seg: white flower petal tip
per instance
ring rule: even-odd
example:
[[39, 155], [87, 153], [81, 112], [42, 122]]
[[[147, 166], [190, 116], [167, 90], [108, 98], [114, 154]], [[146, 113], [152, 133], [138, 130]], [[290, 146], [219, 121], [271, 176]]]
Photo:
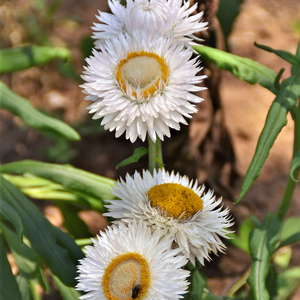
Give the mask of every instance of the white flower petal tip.
[[85, 247], [86, 257], [79, 261], [78, 269], [79, 275], [77, 278], [78, 282], [76, 289], [85, 293], [80, 299], [100, 300], [115, 299], [138, 299], [151, 300], [156, 299], [167, 300], [180, 299], [187, 292], [189, 271], [187, 271], [182, 268], [187, 262], [186, 258], [182, 255], [178, 254], [179, 250], [171, 249], [172, 238], [169, 234], [162, 237], [162, 232], [159, 230], [154, 231], [149, 228], [141, 221], [134, 221], [130, 223], [119, 222], [117, 225], [113, 225], [104, 232], [100, 232], [100, 236], [93, 240], [94, 245]]
[[193, 45], [194, 34], [208, 29], [208, 23], [202, 21], [203, 12], [193, 14], [197, 8], [197, 4], [191, 5], [190, 1], [174, 0], [128, 0], [126, 8], [121, 4], [119, 0], [112, 0], [108, 2], [112, 12], [112, 14], [100, 12], [97, 17], [100, 23], [94, 23], [93, 30], [94, 30], [93, 37], [96, 41], [95, 44], [97, 49], [107, 39], [113, 37], [117, 37], [120, 33], [132, 35], [134, 30], [143, 30], [147, 36], [156, 33], [184, 42], [186, 46]]
[[143, 177], [137, 171], [133, 177], [126, 175], [126, 181], [118, 182], [112, 193], [122, 200], [108, 201], [111, 205], [107, 205], [108, 212], [104, 215], [130, 222], [133, 219], [141, 219], [149, 226], [163, 230], [167, 234], [171, 234], [176, 244], [182, 249], [182, 253], [195, 265], [195, 257], [204, 266], [204, 260], [211, 261], [210, 253], [223, 253], [226, 247], [220, 238], [228, 238], [227, 234], [231, 232], [228, 228], [234, 224], [232, 218], [229, 214], [229, 209], [222, 210], [221, 202], [222, 198], [218, 199], [213, 195], [213, 191], [208, 191], [206, 194], [204, 185], [198, 186], [197, 181], [194, 183], [185, 176], [181, 176], [177, 173], [169, 173], [163, 169], [158, 171], [154, 171], [153, 177], [149, 171], [143, 171]]
[[195, 59], [190, 59], [193, 53], [191, 48], [185, 48], [183, 43], [159, 35], [147, 37], [143, 32], [134, 31], [131, 37], [127, 34], [112, 38], [100, 46], [101, 51], [93, 50], [93, 56], [86, 59], [88, 64], [82, 76], [86, 83], [82, 85], [83, 91], [87, 95], [85, 99], [95, 102], [89, 106], [89, 112], [94, 114], [93, 119], [103, 118], [101, 123], [106, 130], [115, 131], [116, 138], [125, 133], [126, 138], [133, 142], [138, 138], [145, 141], [147, 133], [154, 142], [158, 138], [163, 140], [165, 136], [170, 137], [170, 128], [180, 130], [180, 123], [186, 124], [185, 118], [190, 118], [193, 113], [198, 112], [195, 104], [204, 100], [192, 93], [206, 88], [195, 85], [202, 81], [205, 76], [197, 76], [199, 62]]

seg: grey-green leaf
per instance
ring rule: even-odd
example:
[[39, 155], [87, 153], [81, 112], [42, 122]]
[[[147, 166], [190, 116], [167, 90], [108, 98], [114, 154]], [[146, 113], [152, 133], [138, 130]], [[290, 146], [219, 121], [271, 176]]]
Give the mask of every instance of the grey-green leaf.
[[134, 154], [121, 162], [122, 163], [118, 164], [116, 168], [130, 164], [136, 162], [138, 162], [140, 158], [148, 153], [148, 148], [142, 147], [141, 147], [134, 150]]
[[10, 265], [7, 259], [4, 243], [2, 234], [0, 234], [0, 288], [0, 299], [3, 300], [22, 300], [22, 299], [17, 283], [13, 274], [12, 273]]
[[[69, 286], [74, 286], [76, 274], [76, 265], [79, 259], [83, 257], [83, 253], [70, 236], [54, 226], [43, 216], [36, 206], [32, 203], [14, 186], [0, 176], [2, 186], [1, 187], [0, 207], [1, 207], [8, 203], [15, 210], [22, 222], [24, 234], [27, 237], [31, 244], [32, 249], [40, 256], [43, 261], [59, 279]], [[6, 221], [12, 222], [11, 218]]]
[[298, 151], [294, 156], [294, 157], [291, 164], [290, 173], [290, 177], [291, 177], [293, 181], [298, 182], [298, 180], [300, 169], [300, 151]]
[[279, 92], [271, 106], [267, 116], [265, 124], [258, 141], [254, 156], [248, 169], [241, 189], [241, 192], [236, 203], [238, 203], [244, 196], [255, 180], [259, 175], [262, 167], [265, 161], [269, 154], [271, 148], [278, 135], [287, 122], [286, 116], [289, 110], [294, 106], [295, 106], [300, 95], [300, 73], [291, 77], [283, 81]]
[[242, 80], [252, 84], [258, 83], [271, 91], [275, 94], [277, 94], [277, 90], [274, 84], [275, 79], [276, 75], [275, 71], [248, 58], [245, 58], [228, 53], [220, 50], [205, 46], [192, 46], [201, 56], [205, 60], [207, 60], [215, 64], [218, 68], [230, 71], [234, 75]]
[[46, 115], [36, 110], [28, 100], [16, 94], [8, 88], [5, 84], [0, 81], [0, 107], [4, 109], [8, 110], [19, 117], [27, 124], [40, 130], [49, 131], [54, 133], [69, 140], [80, 140], [80, 135], [71, 127], [67, 124], [59, 120]]
[[67, 165], [63, 165], [44, 163], [32, 160], [24, 160], [24, 161], [9, 163], [0, 166], [0, 173], [13, 173], [17, 174], [30, 173], [45, 178], [62, 185], [66, 188], [86, 194], [98, 199], [114, 199], [114, 197], [111, 193], [112, 186], [116, 183], [114, 180], [104, 177]]
[[27, 45], [25, 46], [10, 48], [0, 50], [0, 74], [7, 72], [12, 72], [28, 68], [46, 63], [52, 60], [57, 58], [67, 60], [71, 58], [71, 53], [69, 49], [63, 48], [48, 47], [32, 45]]
[[248, 279], [248, 282], [251, 287], [250, 299], [255, 300], [267, 300], [271, 298], [267, 290], [266, 285], [266, 279], [268, 274], [269, 268], [269, 263], [274, 249], [278, 242], [279, 238], [280, 221], [277, 215], [273, 215], [269, 214], [271, 215], [267, 215], [265, 220], [258, 229], [253, 230], [250, 235], [250, 241], [249, 243], [251, 256], [253, 260], [251, 273]]

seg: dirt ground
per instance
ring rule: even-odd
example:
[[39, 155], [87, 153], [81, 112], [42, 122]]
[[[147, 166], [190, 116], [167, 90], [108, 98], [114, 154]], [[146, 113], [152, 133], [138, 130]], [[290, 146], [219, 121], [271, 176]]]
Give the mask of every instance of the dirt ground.
[[[0, 111], [1, 163], [27, 159], [33, 159], [52, 162], [70, 163], [79, 168], [116, 179], [128, 172], [132, 174], [135, 169], [140, 170], [147, 167], [147, 157], [142, 158], [140, 162], [127, 168], [114, 168], [118, 163], [132, 154], [135, 148], [145, 145], [140, 141], [133, 145], [122, 137], [116, 140], [113, 133], [99, 131], [96, 121], [92, 121], [85, 108], [88, 104], [83, 99], [83, 95], [77, 83], [58, 74], [55, 63], [37, 68], [33, 68], [10, 75], [2, 75], [1, 80], [8, 84], [15, 92], [28, 99], [37, 107], [61, 117], [80, 131], [83, 137], [82, 141], [59, 147], [57, 142], [49, 140], [41, 134], [23, 124], [21, 120], [4, 111]], [[300, 3], [296, 0], [286, 0], [283, 5], [281, 0], [246, 0], [241, 6], [241, 11], [234, 23], [233, 29], [228, 40], [230, 51], [234, 54], [250, 58], [271, 68], [277, 72], [284, 66], [283, 78], [287, 78], [290, 73], [289, 64], [277, 57], [253, 46], [254, 41], [278, 49], [295, 52], [299, 39], [294, 23], [300, 22]], [[239, 80], [228, 72], [223, 70], [220, 88], [220, 97], [226, 127], [233, 146], [238, 177], [234, 182], [232, 188], [234, 197], [238, 196], [243, 179], [255, 150], [258, 137], [264, 124], [267, 112], [274, 98], [272, 93], [258, 85], [250, 85]], [[238, 224], [251, 213], [262, 220], [266, 213], [277, 211], [287, 180], [292, 153], [293, 133], [293, 122], [289, 116], [287, 126], [283, 129], [275, 143], [259, 177], [240, 204], [234, 206], [231, 199], [222, 194], [226, 206], [230, 206], [232, 213]], [[95, 15], [98, 9], [103, 11], [107, 10], [107, 0], [89, 1], [65, 0], [56, 14], [54, 20], [41, 27], [49, 34], [51, 45], [70, 47], [73, 53], [76, 70], [82, 72], [83, 59], [79, 49], [83, 38], [91, 35], [91, 24], [97, 21]], [[227, 254], [215, 257], [212, 263], [208, 263], [202, 270], [208, 278], [208, 283], [214, 293], [224, 295], [228, 289], [250, 266], [250, 258], [240, 250], [228, 245]], [[16, 46], [28, 41], [36, 40], [35, 34], [29, 36], [23, 24], [30, 24], [30, 20], [21, 15], [29, 12], [34, 15], [30, 2], [25, 0], [4, 1], [0, 9], [0, 19], [7, 21], [2, 31], [1, 39], [2, 47]], [[47, 217], [56, 225], [61, 226], [61, 219], [55, 207], [50, 203], [36, 201]], [[89, 223], [95, 233], [105, 225], [99, 215], [83, 212], [81, 216]], [[292, 202], [292, 208], [288, 215], [300, 215], [300, 184], [298, 184]], [[293, 246], [294, 254], [291, 265], [300, 265], [300, 243]], [[45, 295], [43, 299], [60, 299], [54, 289], [50, 295]], [[166, 168], [171, 170], [177, 167], [166, 159]], [[300, 299], [300, 288], [291, 299], [295, 300]], [[166, 142], [165, 157], [172, 147]], [[193, 138], [193, 126], [190, 130], [190, 139]], [[57, 149], [54, 153], [49, 152], [49, 148]], [[199, 111], [204, 107], [202, 102], [199, 106]], [[196, 172], [199, 180], [202, 174]], [[83, 128], [90, 128], [89, 132]]]

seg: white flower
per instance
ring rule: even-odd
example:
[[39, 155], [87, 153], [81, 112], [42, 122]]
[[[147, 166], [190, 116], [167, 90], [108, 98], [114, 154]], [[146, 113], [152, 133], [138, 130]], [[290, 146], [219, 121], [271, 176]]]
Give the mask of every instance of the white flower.
[[125, 221], [129, 221], [133, 219], [140, 219], [153, 228], [163, 230], [166, 234], [170, 233], [173, 237], [176, 244], [181, 248], [184, 255], [195, 265], [195, 257], [197, 257], [200, 263], [204, 265], [204, 259], [210, 261], [210, 252], [217, 254], [218, 251], [223, 252], [226, 248], [219, 236], [227, 238], [226, 234], [230, 232], [226, 229], [234, 224], [228, 214], [228, 209], [222, 210], [221, 202], [221, 198], [217, 200], [211, 191], [204, 193], [205, 188], [203, 185], [198, 188], [197, 181], [193, 184], [186, 176], [181, 176], [173, 172], [170, 174], [164, 170], [154, 171], [153, 177], [149, 171], [143, 171], [143, 179], [137, 171], [132, 178], [127, 174], [125, 183], [122, 179], [113, 190], [113, 194], [122, 200], [109, 200], [108, 211], [105, 215]]
[[202, 70], [198, 66], [197, 57], [190, 59], [193, 52], [191, 48], [185, 49], [181, 42], [174, 42], [170, 39], [166, 39], [161, 36], [151, 36], [147, 37], [141, 32], [134, 31], [132, 37], [122, 34], [117, 38], [108, 39], [105, 44], [100, 46], [101, 51], [93, 50], [93, 56], [86, 59], [89, 66], [85, 68], [83, 79], [87, 82], [81, 86], [88, 95], [85, 100], [96, 101], [88, 107], [90, 113], [95, 113], [93, 119], [103, 118], [101, 124], [111, 131], [115, 130], [117, 138], [126, 131], [126, 138], [133, 142], [139, 137], [144, 141], [148, 133], [154, 142], [158, 136], [162, 141], [165, 136], [170, 136], [170, 127], [177, 130], [181, 129], [179, 123], [188, 124], [183, 117], [191, 118], [191, 114], [198, 111], [194, 103], [200, 103], [203, 99], [190, 93], [203, 90], [203, 87], [195, 86], [206, 76], [196, 76], [197, 71]]
[[93, 37], [96, 41], [96, 48], [107, 39], [114, 36], [118, 37], [120, 33], [128, 33], [130, 36], [134, 30], [142, 30], [148, 34], [152, 34], [156, 32], [168, 36], [184, 41], [186, 45], [193, 45], [192, 39], [202, 40], [195, 37], [193, 34], [207, 29], [208, 23], [202, 21], [203, 12], [190, 16], [197, 8], [197, 3], [190, 7], [190, 1], [183, 1], [182, 7], [182, 0], [134, 0], [127, 0], [126, 8], [121, 4], [119, 0], [110, 0], [108, 3], [113, 14], [98, 11], [99, 15], [97, 17], [101, 23], [94, 23], [93, 31], [95, 30]]
[[181, 295], [187, 292], [188, 283], [186, 280], [190, 272], [182, 269], [187, 262], [186, 257], [177, 254], [181, 251], [177, 249], [170, 249], [172, 242], [172, 238], [169, 234], [162, 238], [161, 232], [158, 230], [151, 233], [151, 229], [146, 226], [143, 222], [134, 220], [132, 223], [126, 224], [121, 222], [108, 228], [105, 232], [100, 232], [100, 236], [93, 240], [94, 245], [85, 247], [86, 257], [80, 261], [78, 268], [79, 276], [76, 278], [79, 282], [75, 289], [86, 292], [80, 299], [105, 300], [109, 299], [114, 300], [122, 299], [171, 300], [183, 298]]

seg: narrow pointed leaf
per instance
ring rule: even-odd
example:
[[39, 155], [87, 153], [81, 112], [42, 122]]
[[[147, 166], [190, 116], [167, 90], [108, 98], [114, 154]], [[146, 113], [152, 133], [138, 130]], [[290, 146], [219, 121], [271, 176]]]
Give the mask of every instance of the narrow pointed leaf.
[[[14, 186], [0, 176], [2, 181], [0, 203], [0, 207], [8, 203], [16, 212], [21, 220], [24, 230], [24, 234], [30, 242], [32, 248], [41, 258], [54, 274], [60, 278], [66, 285], [74, 286], [76, 274], [76, 266], [78, 259], [83, 257], [83, 254], [79, 248], [71, 237], [54, 226], [43, 216], [36, 206], [32, 203]], [[6, 221], [12, 222], [11, 218]]]
[[297, 57], [297, 56], [289, 52], [281, 50], [277, 50], [267, 46], [259, 44], [255, 42], [255, 46], [264, 50], [275, 54], [281, 58], [288, 62], [300, 70], [300, 61]]
[[248, 169], [241, 189], [241, 192], [236, 203], [238, 203], [244, 196], [255, 180], [259, 175], [262, 167], [265, 161], [269, 154], [271, 148], [278, 135], [287, 122], [286, 116], [289, 110], [296, 104], [298, 99], [300, 95], [300, 73], [291, 77], [283, 81], [279, 92], [271, 106], [267, 116], [265, 124], [258, 141], [254, 156]]
[[47, 47], [32, 45], [27, 45], [21, 47], [9, 48], [0, 50], [0, 74], [7, 72], [12, 72], [28, 68], [46, 63], [52, 60], [57, 58], [67, 60], [71, 58], [71, 53], [69, 49], [63, 48]]
[[17, 283], [13, 274], [12, 273], [10, 265], [7, 259], [4, 243], [3, 236], [4, 235], [0, 234], [0, 286], [0, 299], [3, 300], [22, 300], [22, 299]]
[[134, 150], [134, 154], [121, 162], [122, 163], [118, 164], [116, 168], [130, 164], [136, 162], [138, 162], [140, 158], [148, 153], [149, 151], [148, 149], [144, 147], [141, 147]]
[[296, 182], [298, 182], [298, 180], [300, 169], [300, 151], [298, 151], [295, 155], [292, 161], [291, 166], [290, 173], [290, 177]]
[[277, 244], [279, 239], [280, 221], [277, 215], [267, 215], [265, 220], [258, 229], [254, 229], [250, 235], [250, 241], [249, 243], [251, 256], [253, 260], [251, 273], [248, 279], [248, 282], [251, 287], [250, 300], [266, 300], [270, 299], [269, 293], [266, 287], [266, 279], [268, 274], [270, 261], [274, 249]]
[[29, 125], [40, 130], [49, 131], [54, 133], [69, 140], [79, 140], [80, 138], [79, 134], [71, 127], [67, 124], [57, 119], [48, 116], [40, 112], [32, 106], [32, 104], [26, 99], [16, 94], [8, 88], [5, 84], [0, 81], [0, 107], [4, 109], [8, 110], [22, 119], [25, 123]]
[[[296, 55], [295, 55], [300, 62], [300, 41], [299, 41], [296, 53]], [[291, 71], [292, 74], [297, 74], [295, 73], [299, 72], [299, 68], [298, 67], [293, 65]]]
[[115, 199], [111, 192], [112, 187], [115, 183], [115, 181], [108, 178], [104, 177], [67, 165], [63, 165], [44, 163], [32, 160], [24, 160], [24, 161], [9, 163], [0, 166], [0, 173], [20, 174], [29, 173], [45, 178], [62, 185], [66, 188], [86, 194], [97, 199]]
[[233, 75], [249, 83], [253, 84], [258, 83], [271, 91], [275, 94], [277, 94], [277, 90], [274, 85], [276, 75], [275, 71], [248, 58], [245, 58], [228, 53], [220, 50], [205, 46], [192, 46], [201, 56], [205, 60], [207, 60], [215, 64], [218, 68], [230, 71]]

